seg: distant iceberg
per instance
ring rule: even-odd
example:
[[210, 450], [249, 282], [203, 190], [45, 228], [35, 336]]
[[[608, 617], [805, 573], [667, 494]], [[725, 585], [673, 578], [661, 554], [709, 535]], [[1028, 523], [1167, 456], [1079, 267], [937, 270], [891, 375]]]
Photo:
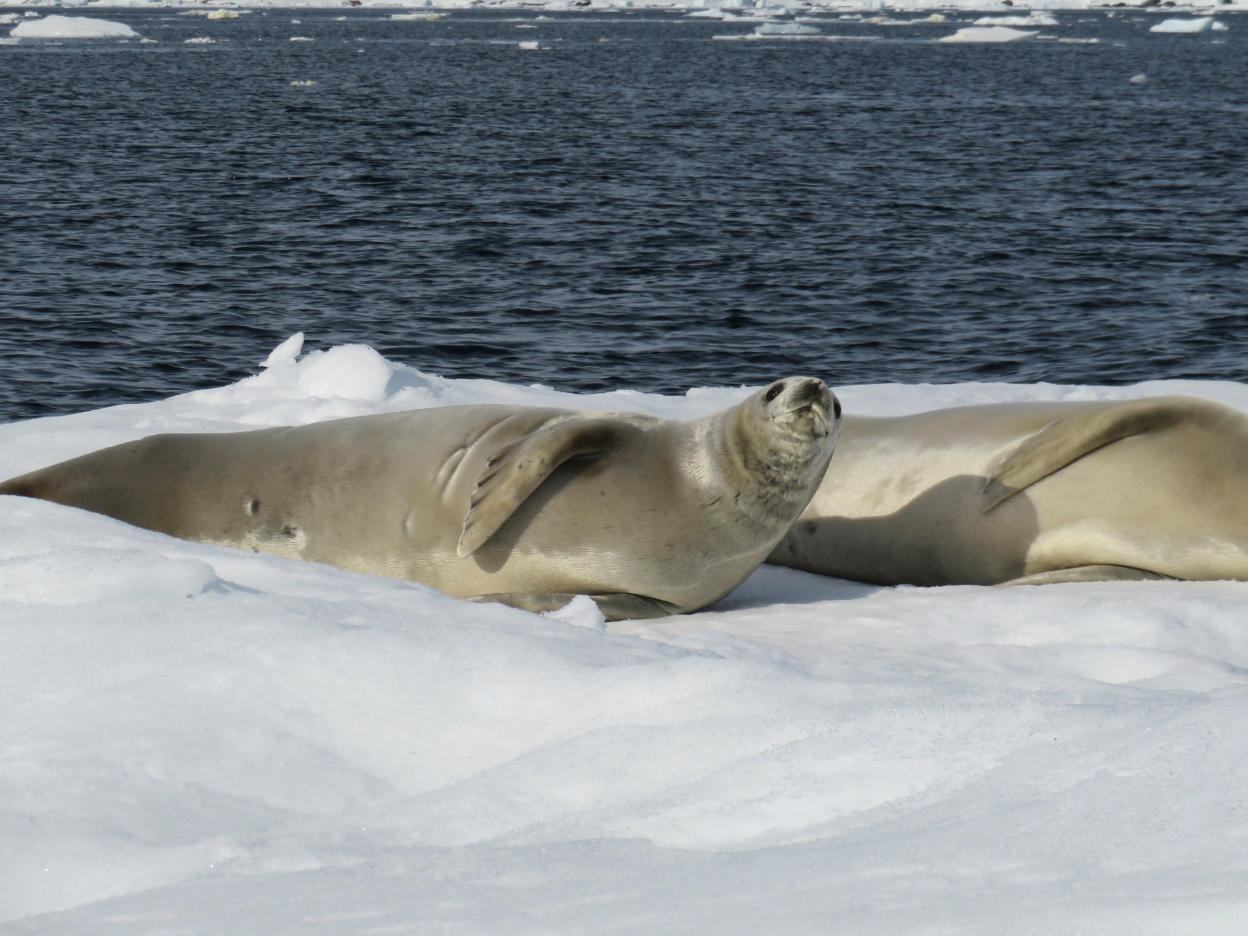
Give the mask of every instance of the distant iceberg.
[[1182, 19], [1174, 18], [1164, 20], [1150, 28], [1150, 33], [1197, 33], [1225, 27], [1208, 16], [1189, 19]]
[[1016, 41], [1032, 38], [1038, 34], [1033, 31], [1023, 31], [1001, 26], [991, 27], [970, 27], [962, 28], [952, 35], [941, 38], [938, 42], [951, 43], [1000, 43]]
[[44, 18], [22, 21], [9, 34], [15, 38], [64, 39], [127, 38], [138, 38], [139, 34], [126, 24], [110, 21], [84, 17], [69, 17], [57, 15], [50, 15]]

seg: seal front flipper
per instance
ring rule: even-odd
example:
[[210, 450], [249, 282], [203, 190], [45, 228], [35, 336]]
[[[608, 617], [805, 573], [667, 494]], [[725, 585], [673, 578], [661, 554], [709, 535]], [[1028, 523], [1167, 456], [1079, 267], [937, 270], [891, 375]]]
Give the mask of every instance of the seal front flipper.
[[[595, 602], [608, 622], [632, 619], [655, 618], [680, 613], [680, 608], [674, 604], [645, 596], [625, 593], [588, 595]], [[485, 603], [498, 603], [535, 613], [554, 611], [566, 606], [577, 595], [552, 593], [500, 593], [471, 597], [470, 601]]]
[[1175, 581], [1173, 577], [1129, 566], [1100, 564], [1080, 566], [1038, 573], [999, 583], [997, 587], [1024, 585], [1037, 585], [1080, 582], [1160, 580]]
[[541, 429], [493, 454], [476, 482], [457, 548], [459, 558], [469, 557], [498, 530], [523, 502], [562, 463], [575, 456], [600, 456], [610, 451], [621, 441], [621, 433], [632, 426], [622, 420], [609, 418], [588, 418], [559, 422]]
[[1084, 408], [1054, 421], [1029, 437], [1002, 457], [989, 471], [979, 496], [978, 507], [981, 513], [986, 513], [1013, 495], [1093, 451], [1116, 441], [1160, 429], [1165, 429], [1191, 419], [1208, 423], [1243, 417], [1228, 407], [1195, 397], [1156, 397]]

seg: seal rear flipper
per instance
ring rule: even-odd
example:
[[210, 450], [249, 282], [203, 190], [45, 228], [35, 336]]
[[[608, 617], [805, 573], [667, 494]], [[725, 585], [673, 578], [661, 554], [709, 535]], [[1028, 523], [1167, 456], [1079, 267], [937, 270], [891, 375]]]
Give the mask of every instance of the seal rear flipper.
[[978, 506], [981, 513], [986, 513], [1013, 495], [1065, 467], [1079, 458], [1113, 442], [1152, 431], [1171, 427], [1189, 419], [1212, 423], [1238, 417], [1242, 423], [1242, 414], [1223, 405], [1192, 397], [1156, 397], [1084, 408], [1050, 423], [1001, 457], [989, 471], [979, 495]]
[[1078, 582], [1159, 580], [1175, 581], [1173, 577], [1137, 568], [1125, 566], [1101, 564], [1080, 566], [1034, 574], [999, 583], [998, 587], [1022, 585], [1037, 585]]
[[457, 548], [459, 558], [468, 557], [490, 539], [531, 493], [541, 485], [560, 464], [575, 456], [600, 456], [615, 447], [626, 424], [615, 418], [571, 419], [545, 427], [519, 441], [504, 447], [490, 457], [486, 468], [478, 478]]
[[[632, 619], [655, 618], [680, 613], [679, 607], [671, 603], [641, 595], [625, 593], [591, 595], [587, 596], [596, 603], [608, 622]], [[485, 603], [498, 603], [535, 613], [541, 613], [558, 610], [567, 605], [577, 595], [568, 593], [499, 593], [471, 597], [470, 601]]]

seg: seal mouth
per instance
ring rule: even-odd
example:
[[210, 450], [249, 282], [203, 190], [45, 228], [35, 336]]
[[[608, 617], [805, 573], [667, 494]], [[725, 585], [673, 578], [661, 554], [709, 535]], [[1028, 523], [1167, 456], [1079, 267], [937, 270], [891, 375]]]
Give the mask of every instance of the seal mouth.
[[797, 378], [775, 384], [765, 392], [764, 401], [768, 403], [775, 401], [771, 414], [773, 420], [790, 424], [809, 419], [812, 436], [822, 439], [831, 433], [834, 420], [840, 417], [839, 403], [823, 381], [813, 378]]

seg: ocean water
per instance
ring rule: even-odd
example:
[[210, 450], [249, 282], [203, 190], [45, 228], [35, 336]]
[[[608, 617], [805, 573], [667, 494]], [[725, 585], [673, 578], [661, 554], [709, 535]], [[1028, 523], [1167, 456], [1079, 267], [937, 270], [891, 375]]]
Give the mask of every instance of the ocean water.
[[149, 399], [241, 378], [290, 332], [306, 331], [309, 348], [356, 341], [424, 370], [588, 390], [626, 387], [666, 393], [809, 372], [835, 384], [974, 380], [1113, 384], [1168, 377], [1248, 379], [1248, 16], [1223, 15], [1228, 32], [1150, 36], [1156, 14], [1063, 12], [1045, 35], [1100, 41], [946, 46], [931, 41], [974, 19], [893, 28], [825, 19], [821, 31], [867, 41], [716, 42], [752, 27], [655, 13], [550, 15], [458, 12], [439, 22], [390, 21], [387, 11], [274, 11], [214, 22], [169, 11], [96, 11], [158, 41], [30, 42], [0, 46], [4, 123], [0, 148], [0, 420]]

